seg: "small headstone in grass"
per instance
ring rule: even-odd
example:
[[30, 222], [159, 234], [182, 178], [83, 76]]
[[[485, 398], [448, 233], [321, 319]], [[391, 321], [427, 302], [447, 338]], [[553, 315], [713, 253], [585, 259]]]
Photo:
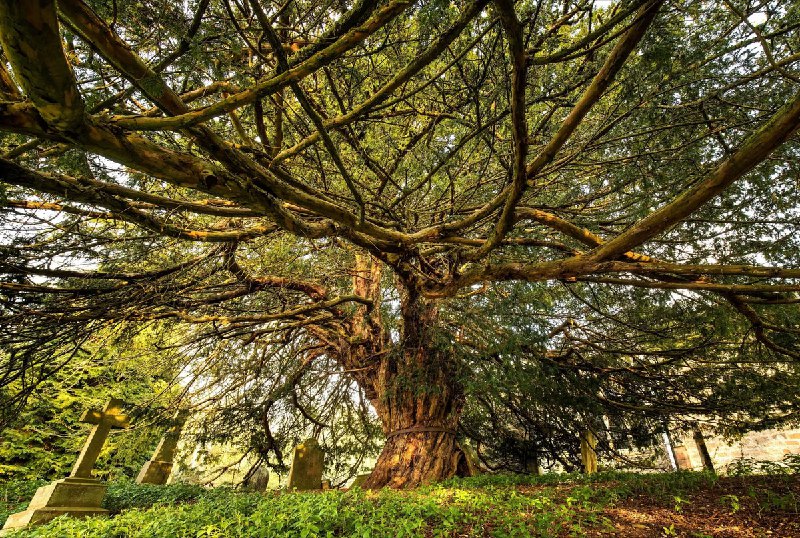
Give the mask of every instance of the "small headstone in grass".
[[356, 476], [351, 483], [349, 487], [351, 488], [358, 487], [362, 487], [362, 486], [370, 476], [371, 474], [372, 473], [368, 473], [364, 474], [361, 474]]
[[675, 445], [673, 448], [673, 452], [675, 457], [677, 469], [680, 470], [692, 470], [693, 468], [691, 460], [686, 446], [682, 445]]
[[322, 476], [324, 464], [324, 454], [318, 442], [312, 438], [298, 445], [295, 449], [288, 482], [288, 489], [301, 491], [308, 490], [318, 490], [322, 488]]
[[260, 465], [258, 469], [254, 470], [247, 478], [243, 485], [243, 489], [250, 491], [258, 492], [262, 493], [266, 491], [269, 481], [270, 475], [268, 470], [265, 465]]
[[525, 463], [525, 469], [527, 473], [533, 475], [538, 476], [542, 474], [537, 455], [532, 455]]
[[476, 450], [470, 445], [466, 443], [462, 443], [460, 446], [464, 455], [466, 465], [470, 476], [477, 476], [483, 474], [483, 470], [481, 466], [481, 463]]
[[167, 483], [172, 471], [174, 457], [182, 429], [186, 421], [188, 414], [186, 410], [181, 410], [174, 417], [171, 426], [163, 436], [151, 459], [145, 463], [136, 479], [136, 483], [145, 483], [162, 485]]
[[4, 525], [3, 530], [20, 528], [44, 523], [62, 515], [69, 515], [73, 517], [83, 517], [93, 515], [105, 515], [108, 511], [100, 507], [107, 488], [106, 484], [91, 476], [91, 472], [98, 457], [112, 428], [128, 428], [129, 418], [122, 413], [123, 400], [111, 399], [102, 411], [94, 410], [86, 410], [80, 420], [94, 425], [75, 464], [69, 477], [54, 482], [48, 485], [38, 488], [26, 510], [9, 516]]

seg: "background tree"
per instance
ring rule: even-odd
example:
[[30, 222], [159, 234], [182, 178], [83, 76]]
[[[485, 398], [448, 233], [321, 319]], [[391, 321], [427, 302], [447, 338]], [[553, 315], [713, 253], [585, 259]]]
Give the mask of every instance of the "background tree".
[[[536, 378], [558, 383], [569, 396], [564, 402], [587, 415], [594, 404], [636, 415], [731, 414], [741, 423], [796, 419], [797, 341], [797, 142], [792, 137], [800, 122], [797, 58], [800, 9], [792, 2], [735, 0], [709, 5], [688, 1], [633, 0], [600, 5], [590, 0], [527, 2], [337, 2], [202, 0], [179, 6], [163, 2], [41, 1], [36, 4], [0, 1], [0, 39], [5, 57], [0, 124], [6, 149], [0, 165], [5, 197], [2, 319], [5, 377], [29, 392], [53, 370], [51, 349], [73, 347], [109, 320], [134, 324], [167, 319], [188, 325], [186, 350], [204, 351], [224, 341], [227, 359], [248, 370], [263, 346], [289, 346], [295, 366], [275, 372], [293, 385], [296, 370], [325, 361], [331, 376], [348, 376], [371, 404], [387, 440], [367, 485], [404, 487], [453, 475], [463, 459], [455, 439], [464, 405], [483, 374], [506, 384], [518, 399]], [[757, 413], [735, 397], [743, 379], [767, 402]], [[493, 340], [458, 317], [468, 307], [481, 329], [501, 327]], [[507, 321], [527, 309], [538, 329]], [[499, 390], [494, 398], [508, 407], [512, 394]], [[264, 392], [258, 405], [270, 409], [271, 393]], [[522, 289], [517, 305], [502, 299]], [[513, 332], [536, 339], [514, 343]]]
[[[113, 433], [104, 447], [94, 474], [108, 478], [135, 478], [154, 449], [165, 429], [178, 395], [172, 380], [174, 373], [153, 350], [159, 339], [151, 328], [140, 327], [116, 335], [109, 329], [95, 333], [71, 357], [53, 357], [64, 365], [41, 383], [24, 408], [5, 421], [0, 447], [0, 476], [4, 479], [58, 479], [68, 475], [86, 439], [90, 425], [80, 422], [80, 417], [88, 407], [101, 408], [112, 397], [126, 400], [126, 411], [135, 418], [131, 428]], [[13, 383], [3, 388], [4, 397], [19, 391], [20, 387]]]

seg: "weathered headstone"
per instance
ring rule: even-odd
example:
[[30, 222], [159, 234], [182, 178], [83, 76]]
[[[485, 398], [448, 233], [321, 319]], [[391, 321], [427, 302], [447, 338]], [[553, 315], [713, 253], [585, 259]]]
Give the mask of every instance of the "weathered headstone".
[[262, 492], [266, 491], [269, 481], [270, 476], [269, 471], [263, 463], [256, 469], [249, 472], [242, 486], [242, 488], [249, 491]]
[[541, 470], [538, 459], [535, 456], [525, 461], [525, 471], [529, 474], [537, 476], [542, 475]]
[[370, 477], [371, 473], [367, 473], [365, 474], [360, 474], [355, 477], [351, 483], [349, 487], [351, 488], [358, 487], [362, 487], [366, 480]]
[[596, 473], [598, 469], [596, 449], [597, 443], [597, 439], [593, 432], [587, 429], [581, 434], [581, 456], [583, 469], [584, 473], [589, 474]]
[[81, 421], [95, 425], [89, 435], [69, 477], [54, 482], [37, 490], [26, 510], [8, 517], [3, 529], [12, 529], [44, 523], [65, 514], [75, 517], [83, 517], [93, 515], [105, 515], [108, 511], [100, 507], [108, 485], [91, 476], [92, 469], [112, 428], [128, 428], [129, 418], [122, 413], [123, 400], [111, 399], [102, 411], [88, 410], [83, 413]]
[[298, 445], [295, 449], [288, 481], [288, 488], [299, 490], [317, 490], [322, 488], [322, 476], [324, 464], [324, 454], [320, 446], [316, 440], [312, 438]]
[[182, 429], [189, 413], [185, 411], [179, 411], [174, 417], [172, 426], [169, 429], [163, 436], [156, 449], [151, 459], [145, 463], [136, 479], [136, 483], [145, 483], [162, 485], [167, 483], [172, 470], [174, 457]]
[[693, 466], [686, 446], [682, 445], [675, 445], [673, 448], [673, 453], [675, 457], [676, 466], [678, 470], [692, 470]]
[[464, 455], [465, 461], [469, 472], [469, 476], [477, 476], [483, 474], [483, 470], [476, 450], [470, 445], [466, 443], [461, 443], [460, 447]]

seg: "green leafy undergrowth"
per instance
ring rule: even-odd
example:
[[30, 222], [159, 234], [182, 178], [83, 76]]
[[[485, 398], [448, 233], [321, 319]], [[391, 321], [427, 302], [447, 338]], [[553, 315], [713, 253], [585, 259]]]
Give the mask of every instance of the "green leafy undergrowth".
[[27, 506], [37, 488], [48, 482], [42, 480], [12, 479], [4, 482], [0, 482], [0, 528], [10, 514], [24, 510]]
[[157, 485], [149, 484], [136, 484], [132, 482], [122, 481], [110, 484], [103, 502], [103, 507], [115, 514], [127, 509], [136, 508], [148, 508], [159, 505], [173, 505], [194, 502], [201, 498], [208, 497], [225, 497], [234, 493], [228, 488], [209, 489], [198, 485], [184, 484]]
[[16, 533], [15, 537], [243, 537], [342, 537], [493, 536], [497, 537], [556, 536], [582, 536], [586, 531], [607, 529], [611, 523], [602, 515], [603, 509], [616, 501], [635, 494], [675, 496], [711, 484], [715, 477], [700, 473], [641, 475], [604, 473], [588, 477], [572, 475], [519, 476], [515, 475], [483, 476], [466, 479], [456, 479], [410, 491], [387, 490], [368, 492], [359, 489], [318, 493], [243, 493], [221, 488], [210, 490], [195, 486], [142, 486], [126, 483], [111, 485], [106, 502], [107, 508], [120, 514], [110, 518], [91, 518], [83, 520], [60, 518], [46, 525]]

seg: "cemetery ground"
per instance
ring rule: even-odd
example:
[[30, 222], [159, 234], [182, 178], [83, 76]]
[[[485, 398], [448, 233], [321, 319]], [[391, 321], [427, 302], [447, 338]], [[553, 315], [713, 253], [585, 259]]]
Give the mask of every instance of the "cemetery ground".
[[[138, 485], [126, 482], [111, 483], [104, 504], [113, 517], [78, 519], [63, 517], [44, 525], [10, 534], [16, 537], [283, 537], [349, 536], [358, 537], [477, 536], [518, 537], [533, 536], [590, 536], [651, 537], [659, 536], [716, 537], [800, 537], [800, 475], [795, 460], [794, 467], [772, 467], [773, 474], [747, 474], [723, 477], [704, 472], [656, 473], [652, 474], [605, 472], [594, 475], [556, 474], [537, 476], [513, 475], [487, 475], [454, 480], [406, 491], [387, 490], [369, 491], [360, 490], [293, 493], [280, 492], [248, 493], [226, 488], [209, 489], [194, 485]], [[30, 483], [10, 482], [1, 486], [0, 521], [9, 513], [23, 509], [32, 492]]]

